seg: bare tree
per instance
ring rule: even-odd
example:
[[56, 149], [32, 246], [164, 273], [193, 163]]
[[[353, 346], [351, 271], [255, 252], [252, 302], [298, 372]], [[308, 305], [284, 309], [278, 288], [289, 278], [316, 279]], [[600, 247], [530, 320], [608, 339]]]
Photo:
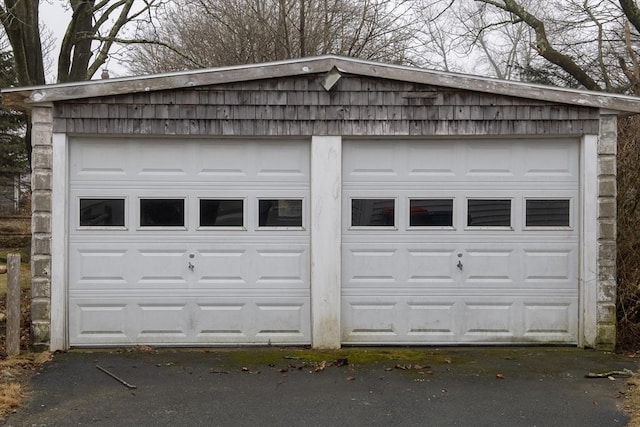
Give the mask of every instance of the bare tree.
[[[57, 82], [89, 80], [107, 60], [114, 43], [132, 43], [136, 40], [118, 38], [123, 28], [127, 25], [135, 24], [142, 20], [148, 20], [152, 9], [163, 2], [161, 0], [69, 0], [68, 7], [73, 11], [58, 54]], [[13, 52], [20, 85], [36, 85], [45, 83], [45, 57], [42, 46], [43, 38], [40, 25], [39, 0], [4, 0], [0, 7], [0, 20], [10, 43]]]
[[425, 67], [432, 69], [448, 71], [464, 71], [464, 66], [462, 58], [467, 58], [470, 48], [461, 42], [461, 27], [451, 23], [460, 23], [457, 4], [451, 0], [442, 1], [420, 0], [415, 2], [413, 11], [415, 21], [423, 23], [416, 31], [413, 47], [414, 57], [414, 65]]
[[483, 10], [490, 9], [494, 16], [480, 27], [481, 32], [492, 36], [499, 30], [504, 31], [505, 27], [525, 26], [531, 37], [530, 46], [536, 54], [528, 70], [539, 71], [544, 67], [549, 72], [564, 76], [560, 84], [569, 84], [574, 81], [580, 86], [593, 90], [616, 92], [625, 92], [634, 91], [639, 82], [633, 80], [633, 69], [637, 60], [638, 31], [625, 29], [625, 23], [636, 19], [633, 12], [638, 10], [634, 1], [622, 0], [618, 3], [611, 0], [550, 0], [546, 2], [536, 2], [528, 0], [473, 0]]
[[330, 53], [395, 63], [406, 62], [405, 55], [414, 33], [415, 24], [408, 19], [408, 2], [381, 0], [220, 0], [213, 2], [206, 0], [180, 0], [164, 9], [158, 26], [149, 26], [137, 38], [154, 42], [132, 48], [128, 61], [130, 69], [136, 73], [160, 72], [186, 69], [259, 62]]
[[470, 72], [476, 74], [489, 75], [505, 79], [518, 79], [521, 70], [526, 68], [534, 59], [533, 51], [530, 45], [531, 30], [522, 22], [513, 22], [511, 17], [503, 12], [472, 1], [447, 1], [415, 0], [422, 6], [415, 9], [416, 18], [424, 24], [416, 36], [416, 49], [417, 65], [449, 71]]
[[[127, 25], [150, 19], [152, 9], [164, 0], [69, 0], [69, 6], [73, 12], [66, 30], [58, 56], [57, 82], [89, 80], [107, 60], [114, 43], [134, 43], [135, 40], [117, 38], [122, 29]], [[45, 84], [45, 64], [49, 64], [46, 54], [50, 48], [51, 36], [40, 27], [40, 0], [4, 0], [0, 5], [0, 20], [12, 50], [18, 85], [27, 86]], [[27, 115], [25, 143], [30, 160], [31, 150], [30, 119]]]

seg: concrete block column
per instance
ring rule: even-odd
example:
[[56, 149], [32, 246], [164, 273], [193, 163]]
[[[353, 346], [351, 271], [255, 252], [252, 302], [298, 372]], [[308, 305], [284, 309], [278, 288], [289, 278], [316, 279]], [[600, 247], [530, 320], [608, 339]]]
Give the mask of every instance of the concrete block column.
[[613, 115], [602, 115], [600, 121], [600, 129], [598, 143], [598, 203], [597, 260], [597, 324], [596, 347], [603, 349], [614, 349], [616, 340], [616, 246], [616, 198], [617, 194], [616, 181], [617, 124], [617, 117]]
[[51, 283], [51, 254], [50, 245], [52, 229], [51, 225], [52, 215], [52, 164], [53, 160], [52, 147], [52, 132], [53, 110], [52, 105], [39, 105], [32, 108], [31, 123], [32, 137], [32, 238], [31, 261], [31, 298], [32, 339], [34, 347], [38, 349], [48, 349], [50, 339]]

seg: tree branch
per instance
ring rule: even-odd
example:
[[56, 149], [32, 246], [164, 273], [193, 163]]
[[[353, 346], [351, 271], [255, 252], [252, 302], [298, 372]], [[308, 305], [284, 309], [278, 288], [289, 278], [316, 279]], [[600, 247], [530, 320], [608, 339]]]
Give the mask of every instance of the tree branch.
[[597, 42], [598, 48], [597, 61], [599, 65], [605, 86], [609, 91], [612, 86], [606, 66], [604, 58], [604, 28], [602, 24], [594, 14], [590, 8], [588, 2], [588, 0], [584, 0], [583, 4], [583, 8], [585, 12], [590, 19], [596, 26], [598, 29], [598, 33]]
[[635, 27], [636, 31], [640, 32], [640, 8], [636, 4], [635, 0], [618, 0], [627, 18], [631, 24]]
[[175, 53], [182, 58], [190, 62], [197, 68], [206, 68], [209, 66], [206, 64], [200, 63], [187, 54], [175, 47], [167, 43], [156, 40], [144, 39], [129, 39], [117, 38], [99, 37], [95, 37], [94, 40], [105, 42], [107, 41], [111, 41], [115, 43], [126, 45], [142, 45], [146, 44], [165, 48]]
[[528, 12], [524, 7], [514, 0], [503, 0], [503, 4], [493, 0], [474, 0], [484, 3], [492, 5], [507, 12], [512, 13], [533, 29], [536, 36], [536, 43], [531, 45], [540, 55], [550, 62], [558, 66], [572, 76], [587, 89], [601, 91], [602, 89], [596, 81], [587, 74], [571, 57], [560, 52], [553, 47], [549, 41], [544, 23], [534, 15]]
[[619, 64], [623, 72], [631, 84], [631, 92], [637, 95], [640, 94], [640, 64], [638, 61], [637, 55], [632, 45], [629, 23], [625, 22], [625, 45], [628, 55], [631, 60], [631, 67], [630, 69], [623, 57], [618, 57]]

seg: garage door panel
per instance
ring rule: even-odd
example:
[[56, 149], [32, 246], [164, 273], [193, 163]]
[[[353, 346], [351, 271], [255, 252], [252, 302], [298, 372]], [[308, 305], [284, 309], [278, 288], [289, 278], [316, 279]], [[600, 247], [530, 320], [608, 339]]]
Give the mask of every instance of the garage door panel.
[[112, 339], [127, 340], [126, 321], [125, 323], [127, 305], [123, 303], [106, 303], [100, 304], [79, 302], [71, 306], [70, 313], [70, 337], [86, 337], [86, 339], [99, 341], [104, 338]]
[[258, 248], [256, 251], [256, 257], [251, 266], [256, 276], [255, 284], [259, 287], [267, 286], [269, 287], [296, 286], [307, 286], [309, 273], [307, 268], [308, 252], [308, 248]]
[[578, 158], [575, 154], [575, 145], [570, 143], [562, 142], [557, 142], [553, 144], [534, 145], [524, 148], [524, 176], [538, 179], [547, 177], [553, 179], [572, 180], [577, 182], [579, 178], [578, 173]]
[[[363, 343], [513, 343], [544, 342], [575, 343], [577, 339], [578, 257], [579, 143], [575, 140], [546, 139], [516, 140], [460, 140], [435, 141], [349, 141], [345, 143], [343, 164], [342, 307], [344, 341]], [[351, 222], [351, 200], [388, 198], [395, 201], [394, 224], [386, 229], [352, 227]], [[439, 228], [427, 221], [412, 225], [411, 200], [449, 199], [450, 218]], [[500, 226], [469, 224], [469, 199], [484, 200], [509, 200], [502, 204]], [[563, 211], [545, 217], [544, 203], [527, 203], [536, 200], [563, 200]], [[394, 171], [389, 176], [354, 174], [356, 170], [367, 170], [370, 156], [387, 156], [383, 159], [372, 159], [373, 169]], [[413, 203], [423, 209], [432, 209], [441, 205]], [[394, 156], [386, 155], [381, 147], [394, 147]]]
[[227, 340], [232, 339], [244, 339], [246, 335], [243, 330], [247, 325], [247, 303], [217, 302], [199, 302], [196, 303], [196, 312], [194, 329], [199, 339]]
[[524, 313], [525, 336], [554, 336], [558, 339], [565, 339], [575, 333], [577, 328], [576, 315], [576, 301], [559, 302], [551, 304], [540, 301], [532, 301], [524, 303], [525, 312]]
[[[408, 176], [412, 177], [432, 179], [439, 177], [450, 178], [455, 176], [459, 167], [457, 161], [457, 146], [454, 144], [445, 143], [437, 146], [410, 144], [408, 148]], [[423, 152], [428, 149], [427, 155]]]
[[124, 249], [77, 249], [71, 256], [77, 258], [77, 269], [72, 272], [71, 279], [77, 284], [79, 288], [90, 288], [103, 286], [107, 285], [121, 287], [126, 286], [128, 282], [128, 277], [125, 259], [128, 255], [128, 251]]
[[354, 180], [367, 180], [373, 177], [379, 177], [385, 179], [400, 176], [400, 167], [398, 157], [399, 151], [393, 146], [381, 144], [367, 144], [367, 149], [362, 150], [349, 145], [343, 146], [343, 152], [345, 157], [357, 156], [360, 159], [358, 163], [349, 164], [350, 167], [344, 171], [344, 175]]
[[381, 337], [385, 340], [394, 339], [398, 334], [396, 329], [398, 312], [397, 308], [398, 302], [394, 301], [385, 301], [380, 298], [371, 298], [345, 297], [343, 300], [343, 325], [348, 325], [347, 329], [343, 331], [343, 335], [348, 337], [366, 341], [371, 340], [375, 341]]
[[209, 142], [205, 144], [201, 143], [198, 147], [199, 154], [195, 160], [195, 167], [197, 176], [202, 179], [213, 179], [220, 181], [244, 179], [248, 179], [251, 174], [250, 168], [251, 166], [246, 160], [251, 158], [251, 153], [250, 146], [246, 144], [229, 144], [218, 142]]
[[143, 344], [220, 344], [243, 343], [302, 344], [310, 342], [309, 301], [306, 297], [259, 298], [255, 301], [248, 301], [246, 297], [230, 297], [225, 293], [217, 296], [188, 297], [179, 302], [172, 298], [145, 297], [149, 301], [141, 303], [142, 297], [131, 298], [127, 300], [102, 297], [103, 303], [99, 305], [91, 302], [96, 298], [71, 298], [70, 303], [70, 339], [78, 345], [125, 345], [134, 343]]
[[[309, 142], [276, 140], [130, 139], [126, 141], [104, 138], [73, 138], [70, 143], [71, 164], [69, 190], [72, 200], [69, 218], [69, 337], [72, 346], [145, 344], [156, 345], [282, 344], [310, 344], [309, 226]], [[125, 226], [79, 227], [79, 202], [81, 198], [96, 199], [111, 198], [124, 199]], [[140, 198], [172, 198], [184, 200], [183, 227], [140, 226]], [[302, 201], [297, 213], [302, 219], [302, 226], [290, 227], [258, 226], [258, 206], [261, 199], [293, 199]], [[213, 222], [200, 227], [201, 199], [242, 201], [242, 209], [237, 209], [235, 226], [219, 226]], [[220, 205], [208, 204], [207, 218], [214, 217]]]
[[131, 173], [130, 168], [130, 159], [134, 158], [129, 150], [131, 146], [125, 142], [112, 141], [111, 150], [105, 152], [103, 143], [95, 142], [90, 142], [74, 147], [70, 154], [70, 180], [99, 179], [106, 180], [117, 179], [126, 179], [126, 176]]
[[309, 174], [308, 145], [296, 144], [261, 143], [255, 145], [255, 152], [253, 153], [256, 163], [256, 177], [262, 179], [266, 178], [275, 179], [291, 179], [298, 180], [307, 178]]
[[349, 262], [344, 264], [345, 272], [345, 276], [350, 283], [356, 284], [383, 284], [383, 286], [387, 286], [400, 280], [397, 276], [399, 269], [396, 264], [401, 258], [398, 257], [399, 250], [395, 249], [380, 247], [366, 248], [361, 246], [351, 247], [347, 246], [342, 250], [346, 252]]
[[458, 335], [457, 324], [458, 311], [457, 304], [449, 297], [440, 298], [410, 297], [394, 297], [348, 296], [343, 298], [343, 337], [349, 342], [370, 343], [383, 342], [399, 344], [407, 343], [434, 342], [453, 342]]
[[236, 247], [231, 247], [216, 249], [202, 249], [198, 250], [199, 260], [193, 262], [197, 264], [197, 271], [198, 277], [195, 283], [195, 287], [224, 286], [229, 286], [233, 287], [246, 286], [249, 280], [247, 276], [250, 255], [248, 253], [249, 249]]
[[468, 179], [472, 179], [482, 177], [509, 179], [514, 177], [518, 174], [514, 170], [514, 165], [515, 156], [514, 152], [515, 148], [504, 144], [498, 144], [486, 142], [481, 142], [466, 146], [465, 154], [465, 166], [463, 176]]
[[343, 147], [344, 158], [349, 160], [343, 163], [343, 174], [346, 185], [370, 182], [377, 177], [386, 182], [424, 182], [428, 185], [434, 182], [465, 182], [469, 183], [493, 181], [514, 182], [530, 180], [568, 182], [579, 182], [578, 158], [575, 154], [577, 145], [575, 140], [566, 141], [547, 139], [532, 140], [526, 143], [498, 140], [477, 140], [470, 143], [464, 140], [420, 141], [366, 141], [350, 142]]
[[[179, 179], [187, 176], [190, 172], [187, 167], [192, 164], [193, 156], [191, 150], [182, 147], [178, 147], [173, 144], [137, 144], [132, 141], [134, 149], [136, 161], [134, 173], [141, 177], [151, 179]], [[176, 162], [177, 157], [187, 160], [186, 162]]]
[[180, 303], [169, 302], [161, 303], [149, 303], [137, 304], [138, 315], [136, 317], [139, 321], [140, 332], [136, 335], [141, 338], [167, 337], [176, 338], [185, 338], [189, 329], [189, 311], [186, 302]]
[[508, 286], [517, 281], [516, 275], [517, 273], [517, 260], [513, 250], [496, 249], [488, 250], [481, 250], [473, 248], [466, 251], [465, 255], [459, 259], [460, 263], [460, 270], [464, 271], [465, 281], [468, 284], [483, 284]]
[[424, 339], [428, 340], [439, 339], [452, 339], [456, 334], [456, 304], [452, 302], [448, 303], [443, 302], [439, 303], [432, 301], [425, 301], [421, 302], [407, 302], [408, 309], [407, 320], [408, 328], [407, 335], [416, 339]]
[[524, 249], [524, 279], [526, 283], [551, 284], [563, 283], [566, 285], [572, 285], [575, 279], [575, 275], [577, 260], [577, 250], [570, 248], [565, 249]]
[[407, 270], [409, 283], [438, 284], [447, 284], [453, 286], [455, 282], [454, 275], [458, 272], [454, 271], [456, 263], [455, 261], [456, 257], [455, 250], [446, 248], [427, 250], [408, 248], [408, 266]]
[[514, 313], [514, 303], [510, 302], [505, 303], [493, 302], [467, 302], [463, 304], [464, 334], [469, 337], [487, 336], [497, 338], [516, 336], [513, 326], [515, 322], [513, 321]]
[[130, 268], [141, 273], [137, 281], [137, 285], [142, 286], [176, 286], [185, 287], [187, 284], [186, 276], [187, 270], [187, 249], [166, 249], [144, 249], [138, 250], [137, 264], [130, 264]]
[[259, 319], [256, 337], [268, 340], [273, 340], [277, 342], [283, 340], [300, 339], [305, 337], [304, 329], [308, 326], [308, 311], [306, 305], [300, 302], [272, 301], [258, 301], [256, 305], [258, 312], [256, 318]]

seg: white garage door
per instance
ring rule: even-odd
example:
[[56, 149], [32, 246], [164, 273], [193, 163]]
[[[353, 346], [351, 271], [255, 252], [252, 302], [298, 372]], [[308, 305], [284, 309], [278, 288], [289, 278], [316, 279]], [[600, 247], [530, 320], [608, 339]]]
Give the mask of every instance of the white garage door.
[[344, 144], [343, 174], [342, 327], [343, 341], [347, 343], [528, 343], [542, 342], [573, 343], [577, 342], [578, 308], [579, 176], [578, 171], [579, 145], [577, 140], [543, 140], [488, 140], [396, 141], [351, 141]]
[[71, 345], [140, 344], [186, 345], [244, 343], [271, 343], [306, 344], [310, 343], [308, 198], [309, 188], [309, 148], [307, 142], [265, 140], [251, 141], [73, 139], [70, 144], [69, 197], [69, 335]]

